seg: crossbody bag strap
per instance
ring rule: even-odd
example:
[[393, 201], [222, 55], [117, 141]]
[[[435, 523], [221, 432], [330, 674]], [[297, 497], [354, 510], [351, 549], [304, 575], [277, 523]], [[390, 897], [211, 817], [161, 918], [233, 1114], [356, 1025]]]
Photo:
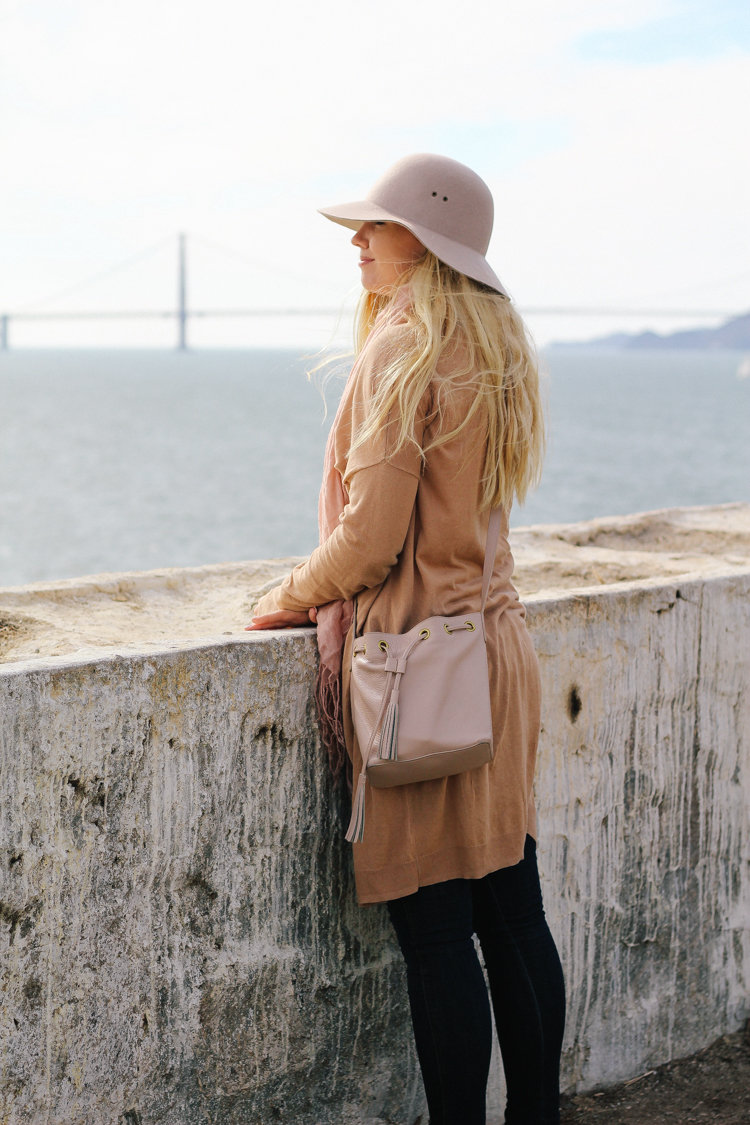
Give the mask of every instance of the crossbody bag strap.
[[481, 613], [484, 614], [486, 604], [495, 561], [502, 518], [502, 507], [497, 507], [491, 510], [489, 520], [484, 561], [481, 606]]

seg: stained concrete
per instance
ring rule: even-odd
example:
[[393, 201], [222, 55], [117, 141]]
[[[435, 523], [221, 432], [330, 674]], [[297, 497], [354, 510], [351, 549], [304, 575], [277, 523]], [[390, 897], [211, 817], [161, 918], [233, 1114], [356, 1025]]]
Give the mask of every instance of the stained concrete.
[[[386, 1123], [412, 1125], [424, 1108], [406, 1009], [403, 972], [382, 908], [357, 909], [343, 826], [346, 797], [330, 785], [315, 728], [312, 694], [316, 655], [313, 630], [248, 635], [241, 630], [257, 596], [289, 568], [287, 560], [88, 579], [0, 591], [5, 646], [0, 674], [0, 951], [2, 958], [0, 1120], [10, 1123], [199, 1125], [205, 1122]], [[750, 505], [727, 505], [515, 531], [514, 551], [543, 677], [544, 711], [537, 787], [540, 859], [548, 915], [561, 951], [570, 996], [563, 1085], [581, 1090], [629, 1077], [706, 1044], [750, 1016], [750, 596]], [[491, 1122], [500, 1121], [498, 1070], [490, 1092]]]

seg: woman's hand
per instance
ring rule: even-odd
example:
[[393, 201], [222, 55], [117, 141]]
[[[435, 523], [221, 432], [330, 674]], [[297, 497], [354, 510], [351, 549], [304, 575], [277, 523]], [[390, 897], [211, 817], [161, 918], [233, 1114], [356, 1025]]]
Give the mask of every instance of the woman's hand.
[[307, 611], [292, 611], [278, 610], [270, 613], [252, 617], [252, 624], [245, 627], [245, 631], [268, 629], [279, 629], [304, 626], [311, 623], [315, 624], [317, 619], [317, 611], [314, 606]]

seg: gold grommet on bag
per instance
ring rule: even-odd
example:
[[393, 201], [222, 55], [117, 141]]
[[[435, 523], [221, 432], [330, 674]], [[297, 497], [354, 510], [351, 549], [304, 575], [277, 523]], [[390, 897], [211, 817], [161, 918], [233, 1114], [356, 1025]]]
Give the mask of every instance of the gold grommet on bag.
[[419, 634], [419, 639], [421, 640], [429, 638], [430, 634], [430, 629], [422, 629]]
[[381, 640], [378, 645], [379, 649], [384, 652], [388, 652], [388, 644], [385, 640]]
[[475, 630], [475, 626], [473, 622], [467, 621], [464, 623], [469, 631], [473, 631]]
[[447, 623], [444, 623], [444, 630], [450, 635], [452, 635], [452, 631], [449, 627]]

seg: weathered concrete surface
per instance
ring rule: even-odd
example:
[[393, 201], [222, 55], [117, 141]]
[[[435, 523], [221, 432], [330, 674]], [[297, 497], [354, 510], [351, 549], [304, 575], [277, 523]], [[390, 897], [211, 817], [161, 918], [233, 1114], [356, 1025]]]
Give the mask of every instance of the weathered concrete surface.
[[[2, 958], [0, 1120], [9, 1123], [287, 1123], [390, 1122], [412, 1125], [423, 1107], [406, 1008], [403, 973], [382, 909], [357, 909], [338, 795], [330, 784], [316, 736], [311, 693], [317, 650], [311, 630], [267, 635], [238, 633], [255, 596], [284, 566], [217, 567], [214, 618], [207, 606], [213, 568], [159, 575], [119, 576], [0, 592], [1, 612], [25, 616], [41, 650], [46, 618], [69, 654], [19, 660], [13, 629], [0, 673], [0, 954]], [[545, 715], [537, 787], [545, 903], [563, 958], [570, 996], [563, 1084], [583, 1089], [640, 1073], [656, 1063], [697, 1049], [750, 1016], [750, 562], [750, 507], [737, 505], [515, 532], [520, 575], [543, 676]], [[144, 619], [119, 598], [146, 600], [157, 636], [127, 634], [127, 615]], [[168, 644], [163, 635], [181, 616], [187, 622]], [[181, 640], [208, 622], [214, 636]], [[495, 1078], [490, 1099], [496, 1123], [499, 1088]]]
[[310, 633], [247, 638], [147, 656], [106, 656], [95, 662], [6, 667], [0, 681], [2, 697], [2, 862], [3, 1052], [1, 1118], [4, 1122], [175, 1123], [337, 1122], [415, 1119], [419, 1089], [413, 1049], [408, 1040], [402, 974], [380, 910], [359, 911], [352, 896], [350, 864], [338, 806], [314, 733], [311, 692], [317, 649]]
[[542, 670], [544, 698], [543, 731], [537, 782], [541, 856], [547, 910], [565, 968], [570, 1008], [565, 1056], [566, 1081], [581, 1089], [630, 1077], [665, 1061], [691, 1053], [727, 1031], [737, 1029], [750, 1013], [750, 574], [746, 573], [660, 585], [646, 584], [530, 604], [531, 627]]
[[260, 595], [278, 583], [300, 559], [288, 558], [198, 567], [103, 575], [0, 589], [0, 663], [73, 654], [96, 656], [104, 649], [120, 645], [139, 652], [210, 635], [229, 635], [241, 631]]
[[[96, 656], [111, 646], [142, 652], [189, 640], [240, 633], [260, 595], [277, 584], [300, 559], [288, 558], [135, 573], [107, 574], [0, 589], [0, 663], [74, 654]], [[670, 510], [563, 525], [546, 525], [512, 530], [511, 539], [516, 565], [516, 583], [523, 597], [656, 578], [674, 578], [696, 573], [706, 576], [750, 569], [750, 505], [742, 503], [700, 508]]]

